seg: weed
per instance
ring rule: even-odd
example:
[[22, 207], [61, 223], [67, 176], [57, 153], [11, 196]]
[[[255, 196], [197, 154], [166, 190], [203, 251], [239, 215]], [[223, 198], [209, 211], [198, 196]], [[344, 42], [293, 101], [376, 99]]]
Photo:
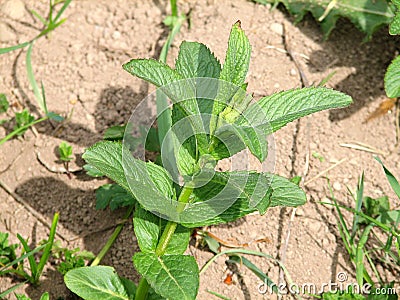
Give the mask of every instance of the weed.
[[[356, 277], [358, 286], [362, 286], [366, 283], [373, 287], [370, 294], [367, 299], [397, 299], [396, 293], [390, 293], [386, 295], [374, 296], [373, 289], [378, 289], [390, 291], [393, 286], [393, 282], [388, 284], [384, 282], [376, 267], [376, 263], [379, 262], [387, 266], [391, 266], [390, 269], [399, 271], [398, 267], [400, 264], [400, 231], [398, 226], [400, 223], [400, 210], [390, 210], [389, 201], [387, 196], [381, 197], [376, 199], [364, 196], [364, 173], [360, 178], [356, 194], [353, 198], [355, 202], [355, 207], [351, 208], [340, 206], [332, 193], [332, 196], [338, 216], [339, 231], [345, 247], [356, 270]], [[352, 291], [342, 291], [342, 294], [331, 294], [323, 295], [323, 299], [365, 299], [363, 296], [354, 294]], [[387, 178], [398, 198], [400, 199], [400, 186], [397, 180], [383, 164], [379, 158], [375, 158], [381, 163]], [[346, 222], [340, 209], [345, 209], [353, 213], [353, 219], [350, 227]], [[374, 283], [373, 276], [378, 280], [378, 284]], [[386, 238], [386, 240], [382, 240], [382, 236]], [[378, 245], [373, 248], [373, 244]]]
[[52, 257], [59, 261], [57, 264], [57, 269], [63, 276], [69, 271], [73, 269], [85, 266], [87, 262], [92, 260], [96, 257], [92, 252], [86, 251], [82, 251], [78, 248], [70, 249], [62, 247], [60, 242], [56, 241], [53, 245], [52, 252]]
[[[351, 104], [351, 98], [339, 92], [322, 87], [290, 90], [262, 98], [256, 103], [251, 104], [243, 89], [250, 58], [250, 44], [238, 21], [231, 29], [225, 61], [223, 67], [206, 46], [195, 42], [182, 42], [174, 70], [162, 62], [145, 59], [133, 59], [122, 67], [128, 72], [154, 84], [159, 88], [158, 92], [171, 99], [173, 107], [158, 113], [158, 130], [161, 149], [165, 147], [167, 158], [164, 163], [176, 162], [175, 166], [184, 183], [174, 182], [169, 164], [163, 166], [133, 158], [130, 153], [132, 144], [107, 141], [97, 143], [86, 151], [83, 156], [86, 162], [128, 191], [135, 198], [134, 230], [141, 252], [135, 254], [133, 259], [136, 270], [142, 277], [137, 288], [133, 283], [119, 278], [113, 268], [101, 266], [79, 268], [69, 271], [65, 277], [67, 287], [82, 298], [89, 299], [94, 291], [105, 297], [112, 294], [119, 299], [155, 299], [155, 293], [167, 299], [195, 299], [199, 284], [199, 271], [195, 258], [183, 254], [188, 246], [191, 228], [230, 222], [255, 211], [264, 214], [269, 206], [297, 206], [306, 202], [305, 194], [298, 186], [287, 179], [270, 173], [258, 173], [251, 171], [215, 172], [214, 168], [217, 161], [247, 148], [262, 162], [267, 156], [266, 137], [295, 119], [325, 109], [343, 107]], [[207, 97], [202, 95], [201, 84], [206, 84]], [[179, 133], [190, 134], [183, 140]]]
[[[30, 248], [27, 242], [21, 235], [16, 234], [20, 244], [9, 245], [8, 238], [8, 234], [0, 233], [1, 242], [0, 249], [0, 276], [11, 274], [15, 275], [25, 280], [25, 281], [13, 286], [0, 294], [0, 299], [11, 293], [20, 286], [28, 282], [34, 285], [38, 285], [40, 277], [46, 264], [50, 257], [56, 231], [59, 215], [59, 213], [55, 213], [51, 226], [49, 236], [46, 242], [34, 249]], [[34, 255], [43, 249], [43, 252], [39, 261], [39, 262], [36, 261]], [[29, 266], [29, 271], [25, 270], [23, 261], [28, 258]], [[18, 258], [15, 251], [19, 247], [23, 248], [21, 254]], [[48, 299], [47, 297], [42, 299]]]
[[341, 17], [349, 19], [358, 29], [367, 34], [367, 39], [369, 39], [375, 31], [385, 25], [391, 24], [391, 30], [398, 28], [400, 23], [399, 10], [399, 4], [398, 0], [391, 1], [381, 0], [367, 0], [360, 2], [350, 0], [338, 1], [325, 0], [321, 1], [295, 0], [297, 1], [279, 0], [252, 0], [256, 2], [263, 4], [269, 3], [275, 5], [282, 3], [289, 12], [295, 16], [297, 22], [301, 21], [309, 11], [319, 23], [326, 39], [336, 25], [337, 20]]
[[[47, 18], [45, 18], [35, 11], [31, 10], [32, 14], [40, 20], [44, 27], [43, 28], [38, 35], [31, 40], [17, 45], [5, 48], [0, 48], [0, 55], [16, 50], [24, 48], [27, 48], [26, 61], [27, 74], [28, 80], [33, 90], [35, 97], [40, 108], [45, 115], [46, 116], [36, 120], [26, 109], [20, 113], [16, 113], [16, 117], [17, 125], [12, 132], [0, 140], [0, 145], [15, 136], [19, 136], [26, 132], [29, 127], [49, 119], [59, 122], [63, 120], [64, 118], [53, 112], [49, 112], [47, 108], [45, 90], [43, 83], [39, 86], [35, 78], [32, 65], [32, 58], [31, 60], [33, 46], [36, 40], [47, 35], [67, 20], [60, 18], [72, 0], [64, 0], [66, 1], [55, 0], [57, 1], [49, 0], [49, 13]], [[0, 93], [0, 112], [2, 112], [2, 108], [4, 108], [4, 97]], [[61, 3], [63, 4], [59, 11], [55, 15], [55, 7]]]

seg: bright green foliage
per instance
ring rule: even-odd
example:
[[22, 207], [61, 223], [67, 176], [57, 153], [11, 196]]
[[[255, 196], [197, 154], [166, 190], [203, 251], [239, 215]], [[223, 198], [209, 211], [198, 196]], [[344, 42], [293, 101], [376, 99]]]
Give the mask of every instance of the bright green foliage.
[[89, 261], [94, 259], [95, 257], [93, 253], [88, 251], [82, 251], [78, 248], [70, 249], [62, 247], [60, 241], [53, 242], [52, 252], [52, 256], [61, 261], [57, 265], [57, 269], [63, 276], [70, 270], [81, 267], [85, 266], [85, 261]]
[[[111, 141], [100, 142], [91, 147], [82, 156], [92, 168], [113, 180], [121, 189], [109, 185], [109, 194], [100, 204], [104, 207], [120, 194], [129, 193], [136, 202], [134, 229], [141, 252], [135, 254], [133, 260], [137, 271], [142, 277], [135, 294], [135, 300], [156, 299], [152, 291], [166, 299], [196, 299], [199, 283], [199, 269], [193, 257], [183, 255], [190, 238], [190, 228], [230, 222], [256, 211], [263, 215], [270, 206], [298, 206], [305, 203], [306, 196], [299, 186], [287, 179], [274, 174], [249, 171], [217, 172], [215, 168], [217, 161], [247, 148], [261, 161], [265, 160], [268, 154], [267, 136], [294, 120], [322, 110], [347, 106], [352, 102], [350, 97], [327, 88], [312, 88], [288, 91], [262, 98], [258, 103], [250, 104], [252, 98], [247, 96], [245, 79], [249, 66], [251, 46], [238, 21], [231, 29], [225, 63], [221, 68], [219, 61], [205, 45], [193, 42], [183, 42], [174, 68], [153, 59], [134, 59], [122, 66], [126, 71], [159, 87], [157, 97], [162, 93], [170, 98], [173, 110], [167, 110], [166, 114], [171, 116], [170, 124], [158, 119], [158, 133], [169, 131], [167, 135], [161, 134], [160, 145], [167, 141], [171, 147], [176, 169], [177, 174], [173, 174], [170, 168], [134, 158], [130, 152], [135, 144], [115, 142], [115, 136], [120, 136], [120, 132], [109, 134]], [[110, 267], [74, 269], [66, 274], [65, 280], [69, 288], [84, 299], [100, 298], [105, 299], [127, 299], [128, 294], [124, 291], [120, 280]], [[183, 177], [183, 184], [176, 180], [178, 176]], [[147, 132], [139, 127], [143, 137]]]
[[9, 107], [9, 103], [7, 99], [5, 94], [0, 94], [0, 113], [3, 113], [7, 111]]
[[[16, 130], [34, 121], [35, 119], [33, 115], [31, 115], [27, 109], [25, 109], [21, 112], [19, 112], [15, 113], [15, 117], [16, 125], [14, 126], [14, 130]], [[20, 136], [24, 134], [27, 130], [27, 128], [18, 133], [17, 135]]]
[[400, 97], [400, 56], [397, 56], [391, 63], [389, 66], [385, 75], [384, 81], [385, 85], [385, 89], [387, 96], [391, 98], [395, 98]]
[[106, 184], [96, 189], [96, 209], [105, 209], [108, 205], [112, 211], [119, 208], [133, 205], [135, 201], [131, 194], [124, 189], [120, 186], [116, 184]]
[[[30, 300], [32, 299], [22, 294], [15, 294], [17, 300]], [[49, 296], [48, 292], [43, 293], [39, 300], [50, 300], [50, 296]]]
[[295, 120], [307, 115], [323, 110], [342, 107], [349, 105], [352, 102], [350, 97], [340, 92], [331, 89], [319, 87], [318, 88], [310, 87], [312, 88], [295, 89], [281, 92], [262, 98], [257, 102], [249, 107], [236, 122], [237, 125], [248, 124], [264, 129], [264, 131], [270, 131], [275, 132], [287, 124]]
[[343, 0], [339, 1], [335, 0], [324, 0], [320, 1], [312, 0], [252, 0], [264, 4], [269, 3], [273, 4], [282, 3], [290, 13], [294, 15], [297, 22], [301, 21], [308, 12], [312, 14], [314, 18], [320, 22], [321, 28], [326, 38], [327, 38], [335, 26], [338, 19], [342, 17], [349, 19], [358, 29], [367, 34], [367, 38], [370, 38], [374, 32], [382, 26], [390, 24], [395, 14], [395, 10], [393, 6], [389, 4], [387, 0]]
[[195, 257], [183, 255], [166, 255], [159, 257], [153, 253], [136, 253], [133, 258], [134, 264], [138, 272], [144, 276], [156, 292], [166, 299], [177, 299], [188, 300], [195, 299], [197, 294], [199, 282], [199, 272], [197, 264], [194, 258]]
[[87, 267], [74, 269], [70, 271], [65, 275], [64, 279], [67, 287], [80, 297], [84, 299], [120, 300], [129, 300], [130, 298], [121, 280], [115, 272], [115, 271], [112, 267], [104, 266], [94, 266], [92, 267]]
[[389, 27], [389, 33], [392, 35], [399, 35], [400, 33], [400, 1], [398, 0], [393, 0], [394, 5], [396, 6], [397, 10], [396, 14]]
[[67, 143], [68, 142], [62, 141], [59, 146], [59, 152], [60, 160], [66, 162], [68, 162], [72, 160], [74, 158], [72, 157], [73, 153], [72, 146]]
[[8, 238], [9, 234], [7, 233], [0, 232], [0, 267], [5, 265], [11, 262], [16, 259], [16, 255], [15, 250], [18, 246], [18, 244], [14, 244], [10, 245], [9, 242]]
[[[155, 252], [158, 242], [167, 222], [159, 217], [145, 210], [138, 205], [137, 205], [135, 210], [134, 221], [134, 226], [135, 234], [137, 237], [140, 249], [144, 252]], [[165, 254], [183, 254], [188, 247], [191, 231], [191, 230], [179, 224], [166, 250]]]

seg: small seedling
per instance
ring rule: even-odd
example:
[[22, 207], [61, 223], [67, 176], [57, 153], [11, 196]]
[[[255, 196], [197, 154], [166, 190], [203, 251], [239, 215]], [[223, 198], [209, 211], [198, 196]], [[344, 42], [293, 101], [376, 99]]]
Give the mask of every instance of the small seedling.
[[4, 113], [8, 110], [9, 106], [9, 103], [5, 94], [0, 94], [0, 113]]
[[60, 160], [64, 162], [70, 162], [73, 158], [73, 153], [72, 146], [67, 143], [68, 142], [62, 141], [59, 146], [59, 150]]
[[321, 162], [324, 162], [325, 160], [325, 159], [321, 154], [317, 152], [313, 152], [312, 155], [313, 157], [317, 159]]
[[[16, 244], [9, 246], [8, 238], [8, 234], [0, 233], [0, 276], [11, 274], [15, 275], [25, 280], [25, 281], [15, 285], [0, 293], [0, 299], [4, 299], [8, 295], [15, 291], [19, 287], [29, 282], [35, 286], [39, 284], [39, 281], [45, 266], [49, 259], [50, 258], [56, 232], [57, 222], [58, 224], [59, 213], [55, 213], [50, 229], [49, 237], [43, 244], [37, 247], [32, 250], [25, 239], [21, 235], [17, 234], [17, 237], [21, 244]], [[39, 263], [36, 261], [34, 255], [43, 250]], [[25, 270], [24, 260], [28, 258], [29, 266], [29, 270]], [[17, 257], [15, 251], [19, 247], [23, 248], [19, 257]], [[44, 294], [41, 299], [49, 299], [45, 294]]]
[[[66, 286], [83, 299], [91, 299], [93, 291], [98, 297], [112, 294], [120, 299], [155, 299], [156, 294], [167, 299], [196, 299], [199, 283], [199, 269], [194, 257], [183, 254], [188, 246], [192, 228], [230, 222], [256, 211], [264, 215], [269, 206], [301, 206], [306, 200], [305, 194], [298, 186], [287, 179], [274, 174], [249, 171], [218, 172], [214, 169], [217, 161], [230, 156], [246, 148], [262, 162], [267, 158], [267, 136], [294, 120], [321, 110], [348, 106], [352, 101], [350, 97], [334, 90], [320, 87], [290, 90], [262, 98], [256, 103], [250, 103], [243, 88], [247, 87], [245, 81], [250, 59], [250, 43], [238, 21], [231, 29], [224, 66], [218, 60], [205, 45], [194, 42], [182, 42], [174, 70], [164, 63], [149, 59], [134, 59], [123, 66], [126, 71], [159, 87], [158, 92], [171, 99], [173, 106], [160, 113], [157, 120], [160, 145], [170, 160], [164, 161], [162, 166], [140, 160], [130, 156], [131, 145], [108, 141], [97, 143], [86, 151], [83, 156], [86, 162], [128, 191], [135, 199], [134, 229], [141, 252], [135, 254], [133, 260], [136, 270], [142, 277], [137, 287], [132, 283], [120, 278], [111, 267], [97, 266], [80, 268], [69, 271], [65, 276]], [[172, 171], [168, 168], [171, 161], [175, 161], [176, 169], [183, 180], [174, 182]], [[190, 133], [186, 139], [179, 140], [179, 133]], [[209, 93], [206, 98], [200, 91]], [[195, 85], [203, 82], [210, 85]]]
[[35, 119], [33, 115], [31, 115], [27, 109], [25, 109], [21, 112], [19, 112], [15, 113], [15, 118], [16, 124], [14, 127], [14, 131], [20, 130], [19, 131], [17, 134], [19, 136], [23, 135], [27, 130], [26, 126], [32, 123]]
[[57, 261], [57, 269], [63, 276], [69, 271], [73, 269], [85, 266], [86, 262], [93, 260], [95, 256], [92, 252], [86, 251], [81, 251], [80, 248], [69, 249], [61, 246], [60, 240], [53, 243], [52, 255]]
[[73, 150], [71, 145], [64, 141], [62, 141], [59, 146], [59, 153], [60, 159], [63, 163], [66, 170], [68, 176], [70, 176], [69, 167], [69, 163], [73, 158]]
[[[32, 299], [22, 294], [15, 294], [16, 299], [19, 300], [30, 300]], [[46, 293], [42, 294], [39, 300], [50, 300], [50, 297], [48, 292], [44, 292]]]
[[8, 240], [9, 234], [0, 232], [0, 267], [2, 267], [17, 259], [15, 250], [17, 249], [18, 245], [19, 244], [14, 244], [10, 245]]

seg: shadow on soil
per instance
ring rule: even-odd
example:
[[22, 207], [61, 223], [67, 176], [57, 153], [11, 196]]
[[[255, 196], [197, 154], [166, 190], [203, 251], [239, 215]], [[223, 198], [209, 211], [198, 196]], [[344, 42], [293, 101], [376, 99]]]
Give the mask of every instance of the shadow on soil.
[[[62, 233], [67, 239], [71, 240], [70, 245], [66, 241], [62, 241], [63, 245], [69, 248], [74, 248], [73, 240], [77, 237], [82, 238], [86, 249], [97, 255], [113, 231], [118, 222], [126, 212], [122, 209], [111, 213], [109, 210], [101, 211], [95, 209], [95, 195], [93, 190], [85, 190], [77, 188], [73, 188], [67, 184], [69, 180], [66, 175], [64, 180], [51, 177], [43, 177], [33, 178], [25, 182], [17, 187], [15, 192], [20, 196], [33, 208], [47, 219], [51, 219], [56, 211], [60, 213], [58, 232]], [[128, 278], [135, 279], [136, 275], [131, 267], [131, 274], [124, 274], [126, 271], [126, 264], [130, 263], [134, 252], [138, 250], [138, 246], [134, 238], [119, 238], [102, 261], [102, 264], [114, 266], [119, 274]], [[66, 289], [63, 283], [62, 277], [57, 271], [48, 270], [41, 281], [41, 285], [38, 288], [28, 287], [26, 291], [32, 299], [39, 299], [40, 293], [47, 291], [52, 293], [51, 298], [56, 299], [61, 295], [67, 295], [67, 299], [74, 299]], [[133, 235], [133, 230], [129, 221], [120, 235]], [[33, 228], [30, 240], [35, 239], [36, 232]], [[56, 236], [56, 240], [60, 240], [60, 237]], [[34, 241], [37, 243], [41, 241]]]
[[[388, 66], [400, 50], [400, 38], [397, 36], [389, 36], [387, 27], [382, 28], [375, 33], [370, 41], [364, 43], [365, 34], [361, 32], [349, 21], [345, 19], [339, 19], [336, 28], [332, 32], [328, 40], [324, 41], [319, 25], [310, 15], [307, 15], [304, 20], [297, 25], [300, 30], [316, 43], [320, 45], [322, 50], [314, 51], [310, 56], [308, 66], [311, 72], [322, 72], [330, 68], [341, 67], [353, 68], [351, 74], [333, 87], [353, 97], [354, 103], [348, 108], [337, 110], [331, 110], [329, 118], [332, 121], [338, 121], [349, 117], [377, 98], [385, 95], [383, 79]], [[280, 6], [280, 10], [284, 13], [287, 19], [292, 23], [294, 19], [287, 12], [284, 8]], [[291, 45], [293, 51], [296, 52], [295, 46]]]

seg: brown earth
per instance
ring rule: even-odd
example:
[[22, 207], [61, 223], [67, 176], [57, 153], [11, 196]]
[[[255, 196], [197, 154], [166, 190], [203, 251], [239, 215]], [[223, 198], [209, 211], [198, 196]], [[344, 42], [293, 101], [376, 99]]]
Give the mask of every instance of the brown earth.
[[[388, 36], [386, 28], [378, 31], [370, 42], [363, 43], [364, 35], [346, 21], [341, 20], [328, 41], [324, 41], [317, 24], [310, 17], [296, 26], [283, 10], [274, 10], [243, 0], [226, 1], [189, 0], [179, 3], [182, 12], [191, 11], [191, 28], [186, 24], [174, 42], [168, 59], [170, 64], [174, 62], [180, 42], [184, 40], [199, 41], [209, 46], [217, 57], [223, 58], [231, 25], [240, 19], [252, 45], [252, 59], [247, 82], [256, 99], [274, 92], [301, 86], [298, 70], [288, 55], [280, 50], [284, 48], [283, 25], [288, 40], [309, 81], [317, 83], [331, 72], [337, 72], [327, 85], [352, 96], [355, 103], [346, 109], [322, 112], [293, 123], [275, 134], [276, 152], [276, 173], [286, 176], [306, 174], [305, 182], [340, 161], [345, 161], [305, 186], [308, 197], [308, 203], [297, 210], [293, 220], [284, 263], [294, 283], [313, 283], [317, 285], [335, 280], [338, 272], [347, 272], [349, 282], [355, 282], [354, 269], [344, 248], [338, 231], [337, 217], [331, 206], [319, 204], [331, 200], [326, 177], [330, 180], [336, 197], [341, 204], [352, 206], [353, 201], [346, 188], [354, 192], [359, 175], [365, 171], [365, 194], [374, 197], [389, 194], [394, 209], [400, 206], [384, 176], [381, 168], [370, 153], [342, 147], [342, 143], [361, 142], [372, 146], [387, 154], [383, 159], [386, 165], [395, 175], [399, 175], [400, 161], [396, 144], [395, 114], [390, 114], [366, 123], [362, 122], [384, 101], [383, 77], [387, 66], [400, 49], [398, 38]], [[62, 139], [73, 145], [78, 169], [82, 164], [80, 157], [85, 148], [100, 140], [107, 127], [126, 122], [135, 106], [155, 88], [124, 72], [120, 66], [132, 57], [157, 58], [167, 33], [162, 21], [170, 9], [161, 1], [88, 1], [73, 1], [65, 13], [68, 20], [47, 38], [39, 39], [34, 46], [32, 60], [37, 80], [44, 82], [49, 110], [72, 118], [56, 130], [47, 123], [28, 131], [23, 138], [14, 139], [1, 146], [0, 165], [0, 179], [49, 222], [56, 211], [61, 213], [59, 231], [66, 239], [80, 238], [69, 243], [62, 239], [63, 245], [98, 252], [112, 232], [99, 230], [119, 221], [124, 212], [96, 211], [94, 190], [107, 181], [89, 178], [84, 172], [73, 173], [72, 177], [49, 170], [63, 167], [57, 160], [56, 148]], [[249, 248], [262, 251], [276, 258], [282, 259], [292, 209], [272, 208], [264, 216], [252, 215], [231, 224], [208, 228], [212, 233], [225, 240], [233, 239], [243, 243], [266, 236], [272, 242], [253, 245]], [[241, 266], [233, 277], [233, 285], [225, 285], [224, 279], [229, 271], [222, 256], [202, 275], [198, 299], [217, 299], [206, 290], [220, 293], [232, 299], [271, 299], [269, 295], [262, 295], [256, 290], [261, 280]], [[26, 107], [38, 117], [40, 113], [27, 80], [24, 51], [14, 51], [0, 57], [0, 93], [5, 93], [13, 107], [8, 114], [9, 119], [19, 107]], [[0, 47], [10, 46], [28, 40], [37, 34], [40, 24], [29, 12], [31, 8], [46, 15], [46, 1], [13, 1], [4, 1], [0, 3], [13, 3], [13, 11], [3, 7], [0, 11]], [[18, 232], [34, 244], [47, 237], [48, 229], [11, 196], [1, 188], [0, 231], [9, 232], [14, 243]], [[120, 275], [137, 280], [137, 275], [133, 269], [131, 258], [138, 247], [129, 223], [102, 263], [114, 266]], [[38, 289], [26, 286], [18, 290], [36, 300], [43, 291], [49, 291], [52, 299], [73, 299], [53, 265], [48, 265]], [[250, 259], [277, 282], [279, 269], [272, 260], [254, 257]], [[195, 256], [200, 267], [212, 257], [211, 253], [191, 243], [189, 252]], [[383, 266], [377, 265], [385, 280], [389, 281], [400, 275], [385, 271]], [[6, 289], [18, 281], [1, 277], [0, 290]], [[0, 136], [7, 134], [13, 126], [12, 122], [0, 127]], [[323, 162], [311, 155], [306, 163], [307, 154], [317, 153], [323, 157]], [[44, 165], [38, 160], [38, 152]]]

